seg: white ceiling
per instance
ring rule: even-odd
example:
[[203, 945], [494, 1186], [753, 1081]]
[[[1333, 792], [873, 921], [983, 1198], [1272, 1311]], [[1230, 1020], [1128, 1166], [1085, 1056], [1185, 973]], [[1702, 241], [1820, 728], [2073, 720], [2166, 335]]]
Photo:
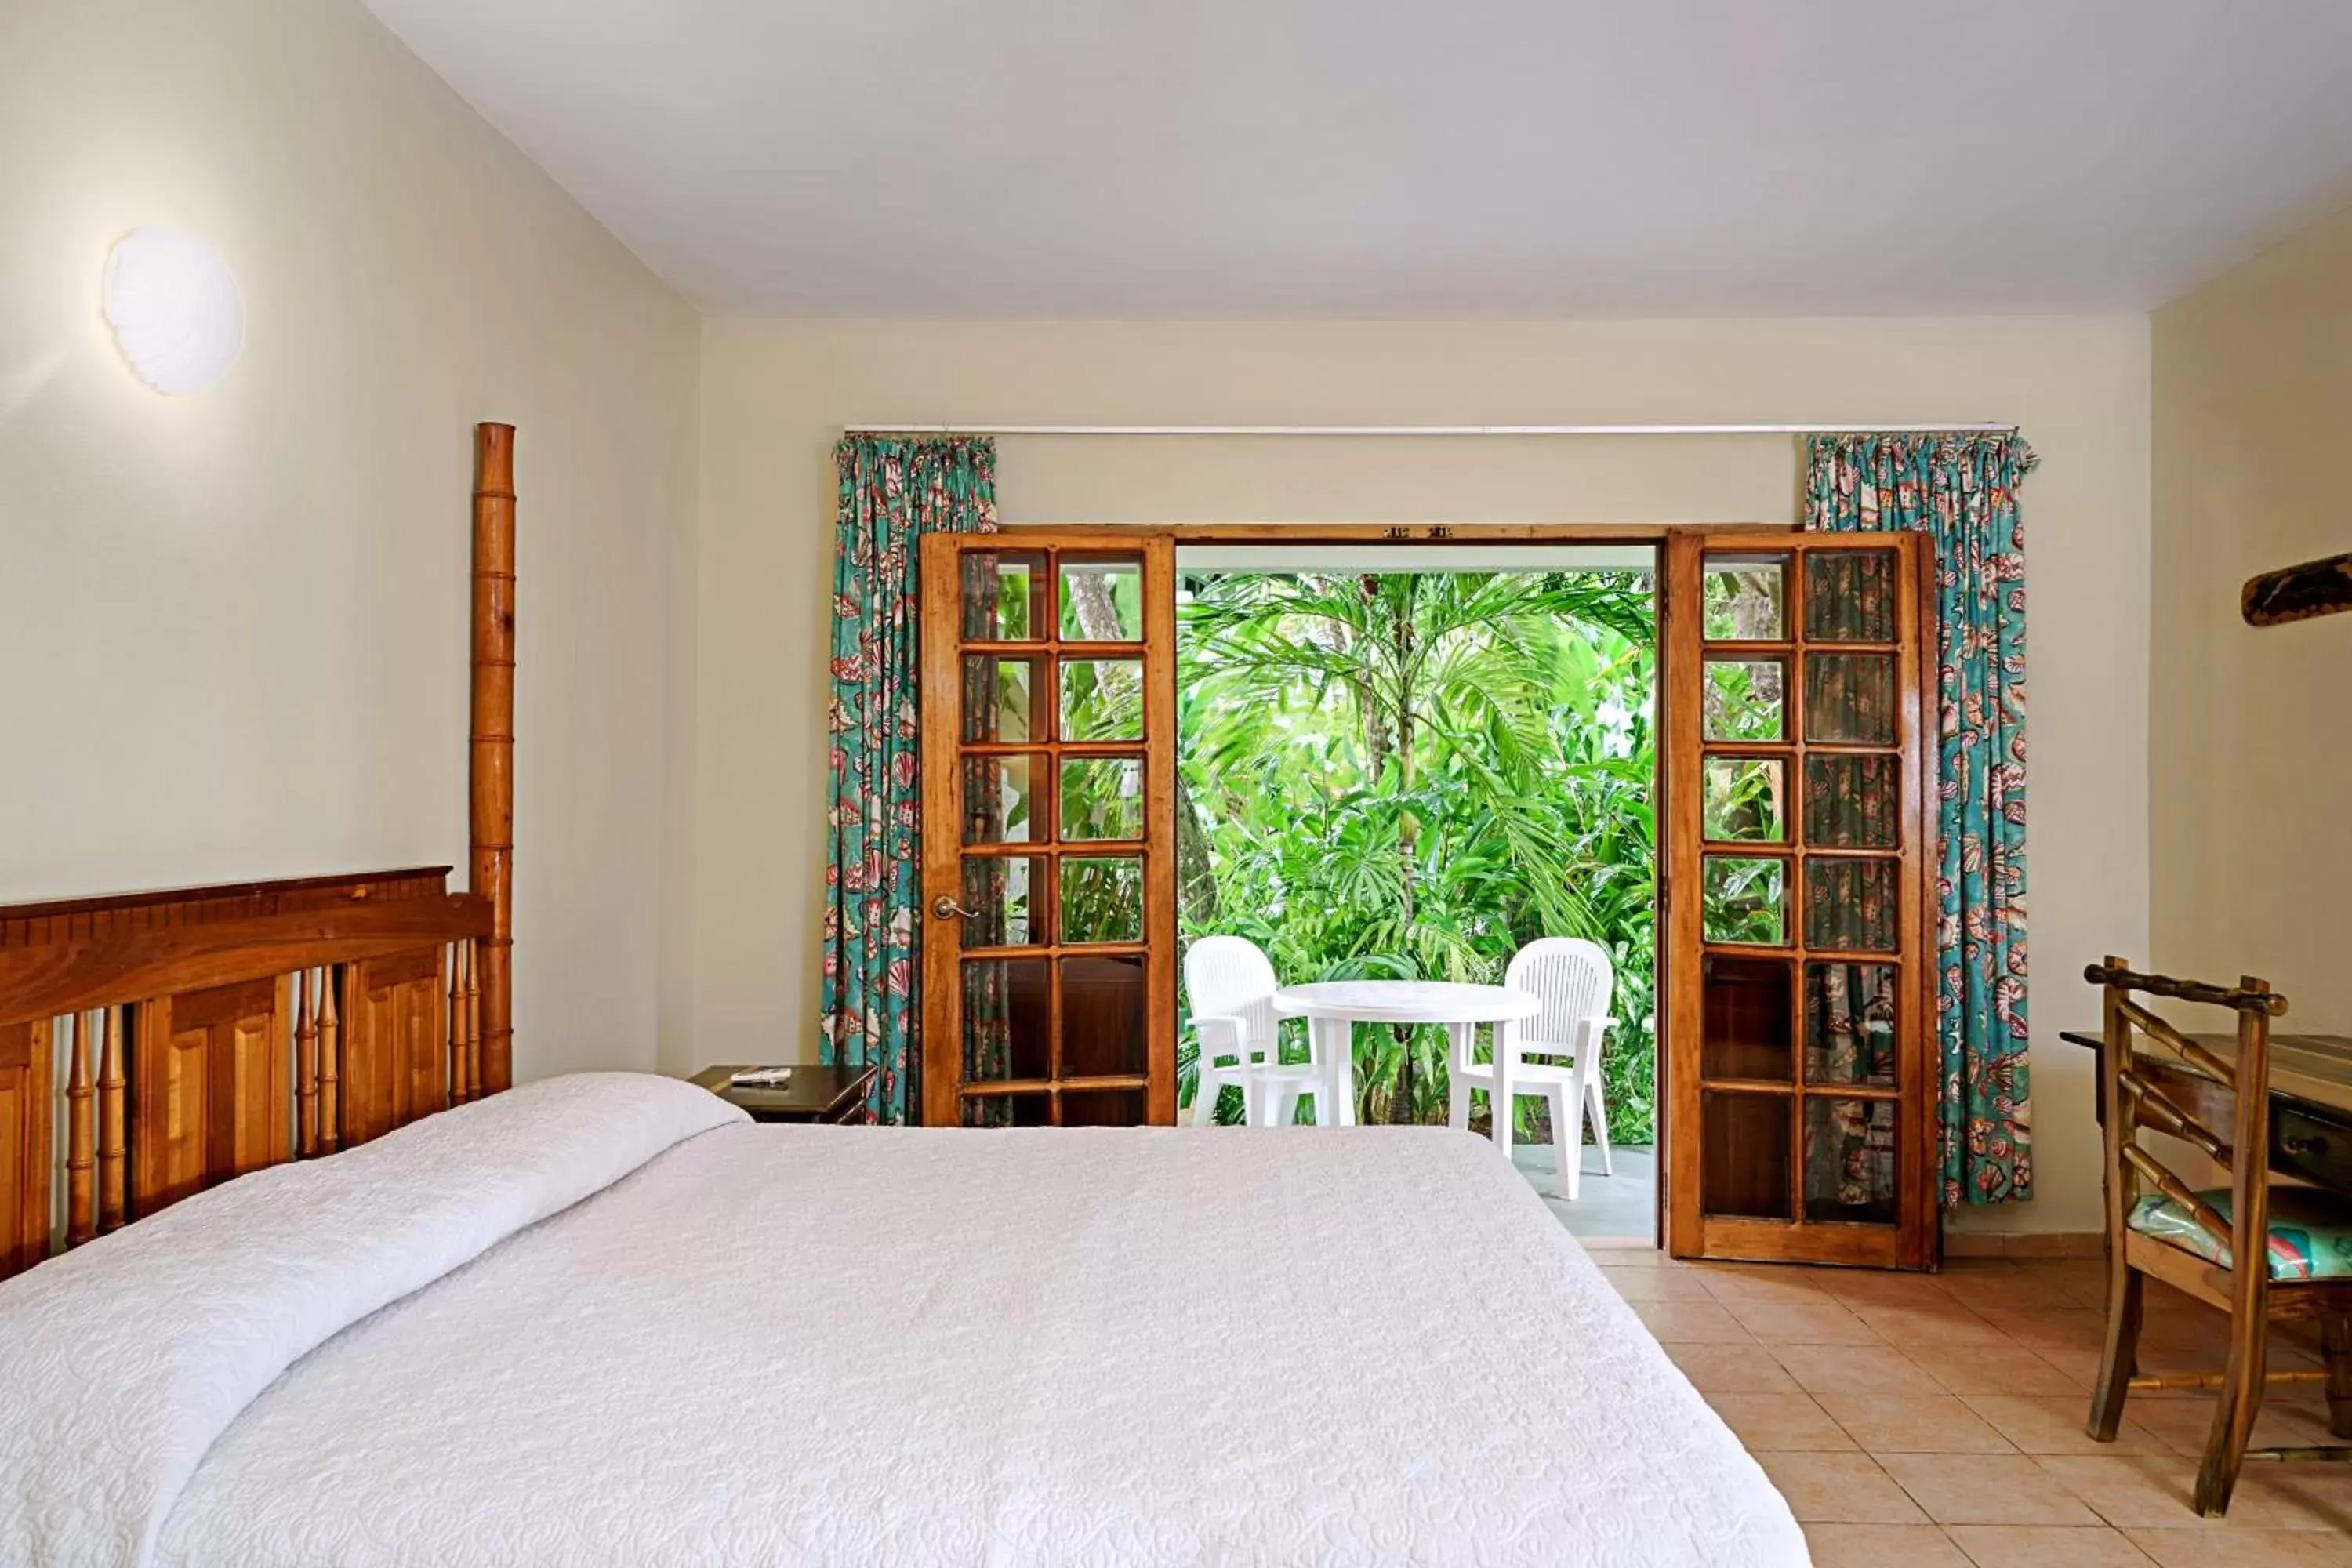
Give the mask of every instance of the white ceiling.
[[2352, 168], [2352, 0], [367, 0], [400, 37], [657, 270], [706, 309], [740, 314], [1108, 317], [1486, 317], [2078, 311], [2150, 307], [2343, 197]]

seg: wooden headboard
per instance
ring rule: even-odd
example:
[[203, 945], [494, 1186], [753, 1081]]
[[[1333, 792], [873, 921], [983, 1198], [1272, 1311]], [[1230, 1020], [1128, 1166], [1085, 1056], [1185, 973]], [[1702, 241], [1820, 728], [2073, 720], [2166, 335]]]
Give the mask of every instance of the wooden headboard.
[[233, 1176], [289, 1160], [327, 1156], [432, 1112], [507, 1088], [511, 1080], [510, 1011], [514, 528], [511, 427], [477, 427], [469, 780], [472, 892], [450, 894], [446, 866], [0, 906], [0, 1279]]

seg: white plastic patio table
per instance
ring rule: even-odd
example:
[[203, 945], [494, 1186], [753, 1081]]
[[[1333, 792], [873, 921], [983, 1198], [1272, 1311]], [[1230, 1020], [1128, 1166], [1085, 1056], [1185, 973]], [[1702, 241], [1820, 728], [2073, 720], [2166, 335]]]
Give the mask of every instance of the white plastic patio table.
[[1440, 982], [1386, 980], [1359, 980], [1314, 983], [1281, 988], [1275, 994], [1274, 1006], [1283, 1016], [1306, 1017], [1315, 1036], [1315, 1054], [1332, 1080], [1333, 1115], [1328, 1119], [1332, 1124], [1351, 1125], [1356, 1121], [1351, 1026], [1358, 1022], [1395, 1025], [1444, 1025], [1449, 1034], [1449, 1062], [1465, 1058], [1475, 1024], [1515, 1022], [1538, 1014], [1541, 1005], [1534, 994], [1509, 987]]

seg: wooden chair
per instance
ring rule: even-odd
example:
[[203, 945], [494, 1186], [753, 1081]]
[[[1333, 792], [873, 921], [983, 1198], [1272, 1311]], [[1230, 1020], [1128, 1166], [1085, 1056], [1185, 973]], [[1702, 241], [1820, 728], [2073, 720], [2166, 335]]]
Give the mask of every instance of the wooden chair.
[[[2085, 978], [2105, 987], [2102, 1089], [2109, 1289], [2105, 1355], [2086, 1430], [2096, 1441], [2114, 1441], [2129, 1389], [2217, 1388], [2220, 1401], [2195, 1487], [2194, 1507], [2206, 1517], [2224, 1514], [2244, 1459], [2352, 1458], [2352, 1447], [2248, 1450], [2247, 1440], [2268, 1383], [2326, 1379], [2330, 1430], [2352, 1437], [2352, 1202], [2310, 1186], [2272, 1186], [2270, 1164], [2269, 1020], [2286, 1012], [2286, 1001], [2252, 976], [2233, 989], [2138, 973], [2113, 956], [2085, 970]], [[2228, 1359], [2219, 1373], [2135, 1376], [2145, 1277], [2149, 1275], [2230, 1315]], [[2135, 995], [2159, 996], [2228, 1009], [2235, 1016], [2235, 1059], [2228, 1060], [2149, 1011]], [[2325, 1373], [2267, 1370], [2267, 1339], [2273, 1319], [2319, 1323], [2326, 1363]], [[2191, 1146], [2230, 1173], [2230, 1186], [2197, 1191], [2138, 1143], [2142, 1128], [2161, 1131]], [[2158, 1050], [2134, 1050], [2136, 1034]]]

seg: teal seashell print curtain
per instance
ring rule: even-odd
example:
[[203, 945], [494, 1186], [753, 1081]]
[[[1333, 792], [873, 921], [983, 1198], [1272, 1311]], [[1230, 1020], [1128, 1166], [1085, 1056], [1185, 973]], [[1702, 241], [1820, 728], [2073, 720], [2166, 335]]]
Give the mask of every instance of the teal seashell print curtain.
[[838, 502], [830, 658], [828, 837], [822, 994], [824, 1062], [879, 1068], [865, 1110], [868, 1121], [904, 1123], [919, 1102], [921, 889], [919, 537], [932, 532], [991, 532], [996, 529], [993, 440], [978, 437], [851, 437], [837, 445]]
[[1916, 531], [1930, 536], [1936, 551], [1939, 683], [1940, 864], [1936, 868], [1941, 1178], [1946, 1206], [2024, 1200], [2032, 1195], [2027, 967], [2024, 554], [2017, 489], [2037, 458], [2021, 437], [1994, 434], [1874, 434], [1812, 437], [1806, 449], [1804, 527], [1818, 531]]

